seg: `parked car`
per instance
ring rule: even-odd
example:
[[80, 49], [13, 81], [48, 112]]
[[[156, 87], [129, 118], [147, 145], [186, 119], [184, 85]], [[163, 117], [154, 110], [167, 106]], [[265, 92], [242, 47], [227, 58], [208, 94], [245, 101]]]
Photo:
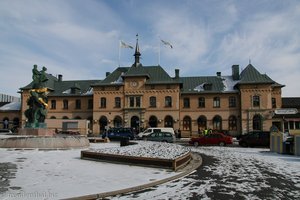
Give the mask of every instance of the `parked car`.
[[165, 142], [171, 143], [175, 142], [175, 137], [172, 133], [166, 132], [156, 132], [152, 133], [148, 135], [143, 137], [144, 140], [154, 141]]
[[9, 134], [7, 133], [12, 133], [12, 131], [8, 129], [0, 129], [0, 133], [4, 133]]
[[108, 137], [110, 139], [115, 140], [113, 139], [119, 140], [123, 138], [128, 138], [132, 140], [133, 138], [134, 140], [134, 134], [131, 128], [111, 128], [102, 135], [102, 138]]
[[145, 131], [138, 133], [137, 137], [141, 139], [146, 136], [150, 135], [151, 133], [160, 132], [168, 132], [175, 136], [175, 133], [173, 128], [159, 127], [150, 127], [152, 128], [147, 128]]
[[223, 146], [234, 143], [233, 142], [233, 138], [230, 136], [226, 135], [222, 133], [212, 133], [210, 134], [198, 137], [191, 138], [189, 142], [189, 144], [196, 146], [196, 147], [200, 145], [218, 145]]
[[270, 145], [270, 132], [266, 131], [252, 131], [254, 132], [250, 132], [244, 135], [239, 136], [239, 145], [243, 147], [249, 147], [260, 146], [269, 147]]

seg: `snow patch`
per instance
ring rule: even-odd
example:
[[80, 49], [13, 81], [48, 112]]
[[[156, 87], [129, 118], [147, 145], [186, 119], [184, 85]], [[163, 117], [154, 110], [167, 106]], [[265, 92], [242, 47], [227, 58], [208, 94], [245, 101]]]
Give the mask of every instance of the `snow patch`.
[[101, 153], [117, 155], [123, 155], [135, 157], [144, 157], [151, 158], [168, 159], [173, 160], [182, 156], [190, 152], [190, 148], [181, 146], [179, 145], [166, 143], [158, 142], [148, 142], [140, 141], [136, 144], [123, 147], [117, 147], [102, 149], [91, 149], [90, 151]]

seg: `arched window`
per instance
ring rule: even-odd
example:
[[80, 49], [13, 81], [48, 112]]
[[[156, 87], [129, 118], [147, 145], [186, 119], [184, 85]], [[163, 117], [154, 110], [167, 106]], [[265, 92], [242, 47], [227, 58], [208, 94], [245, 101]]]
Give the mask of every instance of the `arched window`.
[[70, 119], [66, 116], [63, 116], [62, 119]]
[[2, 124], [3, 122], [3, 129], [8, 129], [9, 127], [9, 118], [6, 117], [4, 118]]
[[213, 120], [213, 129], [216, 130], [222, 130], [222, 118], [218, 115], [214, 117]]
[[230, 116], [228, 120], [228, 124], [229, 130], [237, 130], [237, 118], [236, 117], [232, 115], [233, 116]]
[[116, 116], [114, 119], [113, 124], [114, 122], [114, 127], [118, 128], [121, 127], [122, 127], [122, 118], [120, 116]]
[[261, 115], [258, 114], [254, 116], [253, 119], [253, 130], [262, 130], [262, 119]]
[[203, 130], [207, 129], [207, 121], [206, 117], [202, 115], [202, 116], [199, 117], [197, 121], [198, 125], [198, 132], [202, 132]]
[[156, 116], [151, 116], [149, 119], [149, 126], [152, 127], [157, 127], [158, 123], [158, 120]]
[[73, 119], [81, 119], [81, 117], [79, 116], [77, 116]]
[[191, 131], [191, 121], [192, 121], [190, 117], [189, 116], [185, 116], [183, 119], [183, 130], [190, 131]]
[[56, 119], [56, 117], [55, 116], [51, 116], [50, 119]]
[[19, 127], [20, 123], [19, 117], [18, 119], [17, 117], [13, 119], [13, 124], [14, 126]]
[[165, 117], [164, 123], [164, 127], [173, 127], [173, 117], [168, 115], [168, 116]]
[[108, 124], [108, 120], [105, 116], [101, 116], [99, 120], [99, 126], [101, 135], [105, 130], [105, 128], [106, 128]]

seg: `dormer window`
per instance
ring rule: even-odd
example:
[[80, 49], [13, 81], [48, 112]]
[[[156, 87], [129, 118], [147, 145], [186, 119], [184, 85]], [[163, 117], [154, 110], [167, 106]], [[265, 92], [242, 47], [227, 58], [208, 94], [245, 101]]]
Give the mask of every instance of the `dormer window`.
[[206, 83], [206, 85], [205, 83], [203, 87], [205, 91], [209, 91], [212, 90], [212, 84], [210, 83]]

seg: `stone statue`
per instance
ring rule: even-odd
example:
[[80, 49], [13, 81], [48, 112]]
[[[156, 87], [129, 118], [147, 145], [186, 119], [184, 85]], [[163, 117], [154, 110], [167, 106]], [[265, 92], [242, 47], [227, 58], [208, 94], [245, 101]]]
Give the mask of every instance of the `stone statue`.
[[34, 65], [32, 71], [32, 77], [33, 81], [32, 88], [30, 91], [30, 95], [31, 95], [26, 104], [30, 107], [25, 111], [25, 116], [26, 116], [28, 120], [26, 124], [27, 129], [28, 128], [45, 128], [46, 124], [44, 122], [47, 114], [48, 100], [47, 96], [48, 90], [45, 86], [45, 83], [48, 79], [46, 74], [47, 68], [43, 67], [41, 71], [38, 71], [37, 66], [38, 65]]

